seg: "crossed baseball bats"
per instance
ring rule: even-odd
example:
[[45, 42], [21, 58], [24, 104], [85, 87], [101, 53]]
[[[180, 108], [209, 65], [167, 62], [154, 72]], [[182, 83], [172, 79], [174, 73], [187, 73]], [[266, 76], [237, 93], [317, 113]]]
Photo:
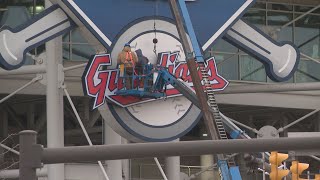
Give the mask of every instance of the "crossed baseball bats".
[[[0, 66], [7, 70], [19, 68], [23, 63], [27, 52], [41, 44], [46, 42], [69, 31], [78, 25], [74, 22], [80, 22], [77, 20], [71, 20], [76, 16], [70, 14], [65, 7], [61, 7], [65, 10], [63, 11], [59, 5], [53, 5], [22, 26], [15, 29], [11, 29], [7, 27], [2, 28], [0, 32]], [[293, 43], [289, 42], [277, 42], [255, 27], [248, 24], [242, 20], [238, 20], [226, 33], [223, 38], [262, 62], [265, 66], [267, 74], [273, 81], [284, 81], [290, 79], [296, 70], [300, 57], [300, 53]]]

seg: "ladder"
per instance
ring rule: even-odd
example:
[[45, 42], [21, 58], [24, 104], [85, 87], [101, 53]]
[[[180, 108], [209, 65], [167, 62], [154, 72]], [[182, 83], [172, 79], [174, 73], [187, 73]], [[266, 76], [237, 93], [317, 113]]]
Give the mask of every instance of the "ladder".
[[[201, 72], [203, 85], [204, 85], [205, 89], [204, 91], [206, 92], [208, 98], [208, 102], [209, 106], [213, 109], [213, 115], [215, 120], [215, 124], [218, 132], [216, 133], [218, 134], [220, 139], [225, 140], [227, 140], [228, 139], [226, 131], [224, 127], [218, 106], [214, 95], [214, 91], [208, 79], [209, 77], [208, 72], [203, 62], [198, 62], [198, 70]], [[236, 166], [236, 165], [233, 158], [229, 158], [231, 159], [228, 159], [228, 163], [229, 167], [231, 167]]]

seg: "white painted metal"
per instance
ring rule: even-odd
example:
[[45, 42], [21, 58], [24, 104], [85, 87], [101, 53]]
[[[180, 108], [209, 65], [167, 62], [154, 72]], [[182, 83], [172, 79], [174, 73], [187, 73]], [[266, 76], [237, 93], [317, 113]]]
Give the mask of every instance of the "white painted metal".
[[[0, 179], [12, 179], [19, 178], [19, 169], [14, 169], [12, 170], [1, 170], [0, 173]], [[37, 169], [37, 177], [46, 177], [47, 175], [47, 167], [43, 167], [45, 168]]]
[[155, 161], [158, 168], [161, 174], [164, 179], [164, 180], [168, 180], [168, 178], [167, 178], [165, 173], [162, 168], [160, 163], [157, 158], [154, 158], [154, 162]]
[[[168, 180], [180, 180], [180, 158], [179, 156], [175, 156], [173, 157], [169, 157], [165, 158], [165, 172], [167, 176]], [[176, 140], [177, 142], [180, 140]]]
[[[64, 86], [63, 89], [72, 108], [74, 113], [75, 114], [81, 128], [90, 146], [93, 146], [92, 142], [86, 130], [76, 109], [68, 92], [66, 88]], [[101, 170], [103, 173], [106, 180], [109, 180], [109, 178], [101, 162], [102, 161], [98, 161], [99, 167], [100, 165]]]
[[212, 169], [205, 171], [203, 170], [206, 169], [208, 168], [206, 167], [213, 165], [214, 163], [213, 155], [201, 155], [200, 158], [200, 164], [202, 168], [203, 171], [202, 172], [200, 175], [201, 178], [199, 179], [211, 179], [209, 178], [214, 177], [213, 169]]
[[85, 67], [87, 64], [88, 63], [82, 63], [84, 64], [75, 65], [75, 66], [66, 67], [65, 66], [64, 71], [66, 71], [72, 70]]
[[320, 109], [320, 98], [316, 96], [298, 95], [294, 94], [262, 93], [257, 93], [249, 94], [243, 93], [245, 94], [230, 94], [226, 95], [218, 94], [216, 96], [217, 102], [223, 104], [246, 105], [254, 106], [273, 107], [287, 108], [304, 109]]
[[303, 53], [300, 53], [300, 54], [309, 60], [310, 60], [319, 64], [320, 62], [320, 61], [307, 55]]
[[0, 143], [0, 147], [4, 148], [2, 149], [6, 149], [6, 150], [11, 152], [17, 155], [20, 155], [20, 153], [12, 148], [9, 147], [5, 145]]
[[[59, 88], [58, 71], [58, 64], [62, 64], [62, 37], [57, 37], [57, 38], [46, 43], [46, 66], [47, 90], [47, 94], [46, 98], [47, 102], [47, 147], [50, 148], [64, 147], [64, 127], [63, 104], [63, 94], [62, 89]], [[64, 164], [57, 164], [53, 165], [48, 165], [48, 180], [62, 180], [65, 178], [64, 169]], [[48, 9], [52, 4], [47, 0], [46, 0], [45, 5]]]
[[[122, 160], [122, 165], [123, 177], [124, 175], [123, 180], [129, 180], [131, 178], [130, 175], [130, 160], [126, 159], [124, 160]], [[127, 139], [123, 138], [121, 138], [121, 144], [128, 144], [130, 143]]]
[[288, 132], [288, 137], [320, 137], [320, 132]]
[[259, 134], [259, 131], [256, 129], [248, 126], [242, 123], [232, 119], [228, 119], [235, 124], [239, 125], [247, 129], [252, 131], [253, 132], [257, 134]]
[[[24, 66], [18, 69], [13, 70], [9, 71], [2, 69], [0, 69], [0, 76], [17, 75], [34, 74], [38, 74], [45, 73], [46, 71], [46, 66], [44, 65], [26, 65], [28, 66]], [[76, 65], [74, 66], [66, 67], [62, 70], [67, 71], [68, 71], [76, 69], [85, 67], [87, 64], [88, 63], [84, 63], [82, 64]]]
[[[112, 160], [110, 161], [106, 161], [107, 167], [107, 172], [110, 177], [111, 180], [122, 179], [122, 161], [120, 160]], [[109, 145], [116, 144], [121, 144], [121, 136], [114, 131], [107, 123], [104, 123], [104, 136], [105, 142], [103, 143]]]
[[43, 76], [39, 75], [38, 76], [34, 78], [30, 81], [21, 87], [11, 93], [2, 99], [0, 100], [0, 104], [7, 100], [22, 90], [26, 88], [39, 80], [43, 78], [41, 77]]
[[310, 156], [312, 158], [320, 162], [320, 158], [316, 156], [312, 156], [314, 155]]
[[41, 73], [45, 73], [46, 71], [46, 66], [44, 65], [27, 65], [29, 66], [24, 66], [18, 69], [13, 70], [9, 71], [2, 69], [0, 69], [0, 76], [17, 75], [34, 74]]
[[228, 94], [249, 93], [267, 93], [272, 92], [277, 93], [281, 92], [298, 91], [316, 91], [320, 89], [320, 83], [316, 82], [312, 83], [275, 83], [255, 84], [251, 84], [239, 85], [233, 84], [225, 89], [224, 91], [218, 92], [216, 93], [219, 94]]
[[261, 138], [259, 139], [272, 138], [279, 138], [279, 133], [277, 129], [272, 126], [266, 125], [268, 126], [263, 126], [263, 127], [259, 129], [259, 132], [257, 137], [258, 139]]
[[180, 178], [180, 157], [178, 156], [174, 156], [176, 157], [169, 157], [165, 158], [165, 172], [169, 180], [179, 180]]
[[[279, 128], [278, 132], [280, 133], [292, 126], [299, 123], [304, 120], [308, 117], [309, 117], [314, 114], [319, 112], [320, 110], [320, 109], [317, 109], [313, 111], [300, 118], [293, 122], [282, 128]], [[311, 132], [309, 137], [311, 137], [311, 135], [313, 135]]]
[[280, 78], [287, 78], [294, 69], [297, 62], [299, 53], [295, 47], [290, 44], [283, 44], [279, 45], [273, 42], [268, 38], [260, 33], [243, 21], [239, 20], [233, 26], [227, 33], [228, 37], [230, 36], [235, 41], [237, 41], [243, 44], [256, 54], [257, 56], [261, 56], [268, 60], [272, 65], [272, 71], [274, 75]]

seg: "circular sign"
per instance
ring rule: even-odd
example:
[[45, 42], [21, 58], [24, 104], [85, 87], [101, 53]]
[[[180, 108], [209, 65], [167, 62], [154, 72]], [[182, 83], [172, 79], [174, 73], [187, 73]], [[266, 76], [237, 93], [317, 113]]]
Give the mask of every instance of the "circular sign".
[[[113, 129], [122, 136], [132, 141], [138, 142], [145, 141], [159, 142], [164, 141], [171, 141], [181, 137], [191, 130], [197, 123], [200, 118], [200, 110], [184, 97], [182, 96], [170, 97], [172, 98], [151, 101], [126, 107], [121, 107], [112, 103], [99, 107], [99, 110], [102, 116]], [[140, 20], [133, 23], [118, 36], [118, 40], [113, 45], [111, 55], [112, 63], [111, 68], [115, 69], [118, 53], [122, 51], [124, 44], [130, 43], [133, 51], [140, 49], [153, 65], [158, 62], [158, 53], [163, 52], [179, 52], [179, 56], [176, 63], [185, 61], [185, 55], [181, 44], [179, 41], [179, 36], [176, 27], [170, 19], [153, 19], [148, 19]], [[156, 46], [153, 42], [154, 37], [158, 39]], [[110, 118], [110, 111], [115, 118]]]

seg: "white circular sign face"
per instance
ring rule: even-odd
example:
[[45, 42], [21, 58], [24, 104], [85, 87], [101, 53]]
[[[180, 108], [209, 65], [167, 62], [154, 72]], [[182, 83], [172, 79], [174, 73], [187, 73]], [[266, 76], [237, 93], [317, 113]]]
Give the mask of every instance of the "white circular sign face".
[[[99, 110], [103, 117], [114, 130], [124, 137], [132, 141], [171, 141], [184, 135], [192, 129], [197, 123], [200, 117], [200, 110], [184, 97], [182, 96], [177, 96], [166, 99], [156, 100], [143, 103], [124, 108], [111, 103], [100, 107]], [[155, 64], [158, 62], [157, 53], [166, 52], [179, 52], [178, 62], [185, 61], [185, 55], [183, 51], [182, 46], [178, 39], [179, 36], [175, 25], [169, 19], [156, 19], [156, 34], [153, 28], [155, 19], [145, 19], [133, 24], [123, 32], [113, 46], [113, 49], [111, 53], [112, 61], [114, 62], [111, 67], [115, 68], [118, 53], [122, 51], [123, 45], [129, 42], [133, 51], [141, 49], [144, 56], [148, 58], [150, 63]], [[115, 119], [107, 118], [108, 115], [106, 111], [108, 107]], [[158, 42], [155, 48], [152, 40], [156, 37]]]
[[176, 97], [170, 98], [164, 101], [165, 100], [159, 100], [145, 103], [132, 106], [128, 108], [129, 112], [136, 118], [143, 122], [144, 123], [155, 126], [163, 126], [171, 124], [183, 117], [190, 107], [191, 106], [191, 102], [184, 97], [180, 96], [181, 97]]
[[[161, 100], [135, 105], [128, 108], [129, 111], [134, 117], [147, 124], [157, 126], [162, 126], [167, 125], [173, 123], [182, 117], [189, 108], [191, 106], [191, 102], [184, 97], [175, 97], [165, 101]], [[143, 55], [147, 57], [152, 64], [156, 64], [158, 58], [156, 53], [159, 52], [179, 52], [178, 62], [185, 61], [185, 55], [181, 44], [177, 39], [173, 37], [168, 34], [161, 32], [150, 32], [139, 36], [130, 43], [132, 46], [132, 52], [139, 49], [143, 50]], [[158, 42], [155, 47], [152, 41], [155, 36], [158, 40]], [[166, 111], [166, 115], [162, 114]], [[163, 111], [159, 111], [160, 108]], [[154, 52], [155, 48], [156, 52]]]
[[[143, 55], [147, 57], [152, 64], [156, 64], [157, 62], [158, 57], [157, 57], [156, 53], [162, 52], [179, 52], [178, 62], [179, 61], [180, 62], [185, 61], [185, 54], [182, 47], [181, 43], [176, 38], [171, 35], [168, 34], [163, 32], [150, 32], [139, 36], [130, 43], [132, 46], [132, 51], [139, 50], [137, 49], [142, 49], [143, 51]], [[155, 47], [152, 41], [155, 37], [159, 40]], [[155, 54], [154, 49], [157, 49]]]

